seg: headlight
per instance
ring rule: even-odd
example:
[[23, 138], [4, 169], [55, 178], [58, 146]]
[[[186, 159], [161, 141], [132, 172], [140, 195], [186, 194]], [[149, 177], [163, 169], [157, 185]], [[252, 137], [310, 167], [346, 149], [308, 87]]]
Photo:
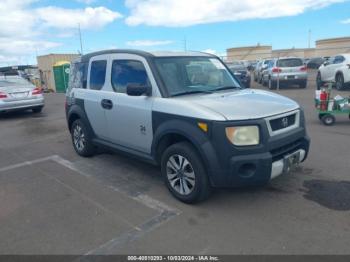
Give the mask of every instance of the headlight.
[[226, 136], [231, 143], [237, 146], [241, 146], [258, 145], [260, 142], [259, 127], [257, 126], [239, 126], [237, 127], [227, 127], [226, 130]]

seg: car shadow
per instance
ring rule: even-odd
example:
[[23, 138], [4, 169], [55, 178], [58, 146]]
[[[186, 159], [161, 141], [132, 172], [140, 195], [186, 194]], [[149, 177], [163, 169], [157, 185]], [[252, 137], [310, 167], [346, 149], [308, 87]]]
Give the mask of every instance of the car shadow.
[[19, 119], [34, 118], [39, 118], [45, 116], [45, 114], [41, 112], [42, 113], [34, 113], [30, 110], [23, 110], [25, 111], [20, 111], [2, 112], [0, 114], [0, 120], [4, 120], [8, 119], [13, 120]]

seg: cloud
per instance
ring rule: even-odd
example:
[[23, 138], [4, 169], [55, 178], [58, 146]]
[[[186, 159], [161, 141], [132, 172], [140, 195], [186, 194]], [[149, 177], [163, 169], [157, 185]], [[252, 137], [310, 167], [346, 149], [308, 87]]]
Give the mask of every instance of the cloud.
[[82, 3], [88, 5], [89, 5], [96, 2], [96, 0], [76, 0], [77, 2]]
[[224, 57], [226, 56], [226, 52], [218, 52], [217, 50], [211, 49], [210, 48], [208, 49], [202, 50], [202, 52], [211, 54], [215, 55], [219, 57]]
[[44, 26], [57, 28], [62, 29], [77, 28], [78, 24], [84, 29], [92, 29], [101, 28], [117, 19], [123, 16], [119, 13], [111, 10], [104, 7], [95, 7], [97, 8], [88, 7], [84, 9], [68, 9], [50, 6], [49, 7], [39, 8], [35, 12], [38, 16], [40, 20], [44, 22]]
[[341, 23], [346, 24], [350, 24], [350, 17], [349, 19], [343, 20], [342, 19]]
[[63, 44], [52, 40], [53, 37], [57, 39], [74, 36], [79, 22], [82, 29], [88, 30], [93, 29], [99, 29], [103, 27], [117, 19], [123, 16], [119, 13], [103, 7], [87, 7], [83, 9], [79, 9], [61, 8], [53, 6], [43, 7], [34, 7], [33, 3], [40, 2], [39, 0], [0, 0], [0, 23], [1, 27], [0, 34], [0, 66], [12, 64], [28, 63], [29, 59], [31, 63], [35, 62], [34, 58], [36, 53], [42, 54], [61, 46]]
[[158, 40], [136, 40], [134, 41], [130, 41], [126, 42], [126, 45], [134, 47], [146, 47], [155, 46], [168, 45], [173, 43], [173, 41], [167, 40], [160, 41]]
[[212, 54], [215, 55], [217, 55], [217, 51], [213, 49], [206, 49], [201, 52]]
[[301, 14], [308, 10], [322, 8], [332, 4], [347, 1], [345, 0], [262, 0], [258, 1], [254, 0], [239, 1], [225, 0], [134, 0], [126, 0], [126, 6], [131, 10], [131, 14], [126, 19], [127, 25], [135, 26], [143, 24], [151, 26], [183, 27], [201, 24], [230, 21], [236, 21], [250, 19], [259, 19], [279, 17], [290, 16]]

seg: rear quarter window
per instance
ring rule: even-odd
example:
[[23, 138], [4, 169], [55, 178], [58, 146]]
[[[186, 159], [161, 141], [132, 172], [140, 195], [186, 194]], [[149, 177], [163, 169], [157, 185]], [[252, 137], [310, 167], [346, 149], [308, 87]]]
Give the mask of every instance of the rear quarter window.
[[73, 62], [70, 67], [69, 86], [69, 90], [71, 90], [73, 88], [86, 88], [86, 74], [87, 68], [86, 63], [78, 62]]
[[278, 60], [277, 65], [279, 67], [298, 67], [303, 65], [303, 61], [300, 59], [292, 58], [290, 59], [284, 59]]
[[90, 76], [89, 80], [90, 84], [90, 89], [97, 90], [101, 90], [104, 85], [105, 81], [106, 73], [107, 61], [105, 60], [96, 60], [98, 61], [94, 61], [91, 63]]

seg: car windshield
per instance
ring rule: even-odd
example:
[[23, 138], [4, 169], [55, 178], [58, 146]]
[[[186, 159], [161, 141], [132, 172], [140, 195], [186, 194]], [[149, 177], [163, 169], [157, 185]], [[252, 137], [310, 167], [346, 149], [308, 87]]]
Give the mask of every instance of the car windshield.
[[211, 57], [161, 57], [155, 59], [155, 64], [166, 87], [171, 97], [172, 96], [194, 93], [209, 93], [220, 90], [241, 88], [239, 83], [226, 68], [222, 62], [219, 59]]
[[0, 76], [0, 87], [17, 86], [23, 86], [31, 84], [25, 79], [20, 77], [12, 77]]
[[278, 60], [277, 65], [279, 67], [296, 67], [301, 66], [303, 65], [303, 61], [300, 59], [280, 59], [282, 60]]

